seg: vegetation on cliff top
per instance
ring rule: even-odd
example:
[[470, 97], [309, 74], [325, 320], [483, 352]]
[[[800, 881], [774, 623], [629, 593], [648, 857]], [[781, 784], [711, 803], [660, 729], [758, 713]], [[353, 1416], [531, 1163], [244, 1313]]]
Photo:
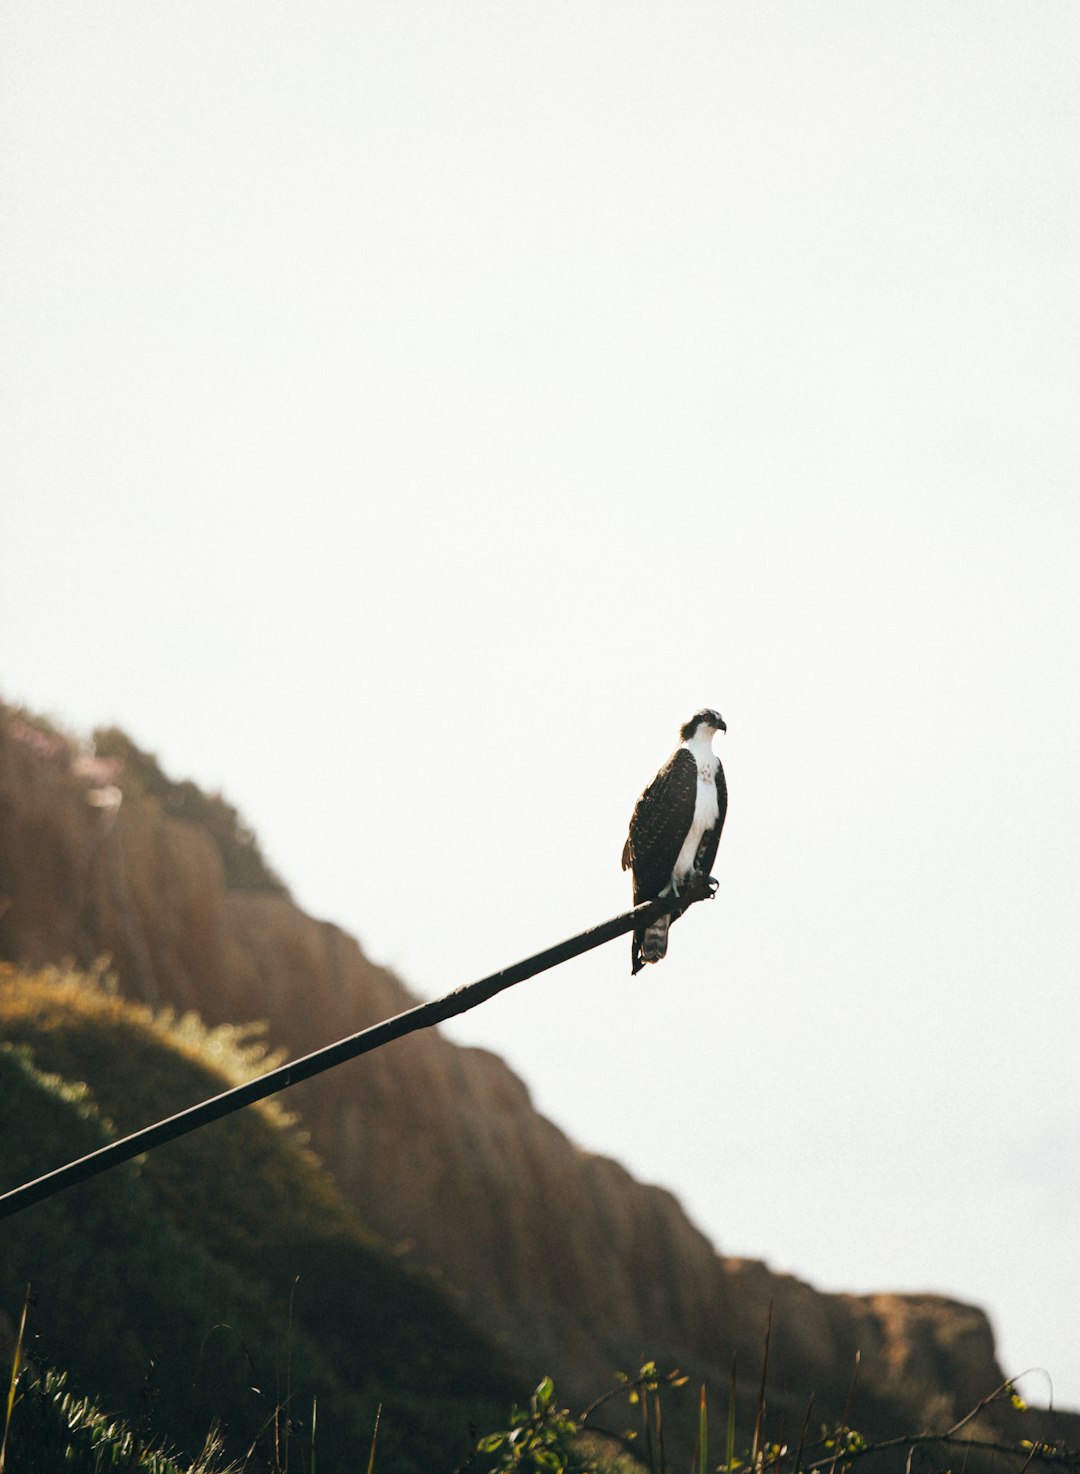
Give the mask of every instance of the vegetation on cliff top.
[[40, 714], [0, 701], [0, 720], [14, 739], [33, 750], [38, 756], [76, 772], [83, 782], [93, 785], [114, 784], [125, 798], [147, 802], [169, 816], [199, 826], [213, 842], [221, 861], [226, 889], [288, 895], [287, 887], [265, 859], [255, 833], [232, 804], [220, 793], [204, 793], [192, 780], [176, 780], [167, 776], [155, 755], [139, 747], [122, 729], [112, 726], [95, 729], [89, 751], [86, 744]]
[[141, 749], [118, 727], [98, 728], [93, 733], [94, 752], [99, 759], [114, 759], [120, 763], [117, 782], [125, 796], [142, 798], [158, 805], [168, 815], [197, 825], [207, 833], [214, 843], [222, 860], [227, 888], [234, 890], [265, 891], [287, 896], [287, 888], [265, 859], [256, 836], [233, 805], [219, 793], [206, 794], [191, 780], [174, 781], [165, 774], [155, 756]]

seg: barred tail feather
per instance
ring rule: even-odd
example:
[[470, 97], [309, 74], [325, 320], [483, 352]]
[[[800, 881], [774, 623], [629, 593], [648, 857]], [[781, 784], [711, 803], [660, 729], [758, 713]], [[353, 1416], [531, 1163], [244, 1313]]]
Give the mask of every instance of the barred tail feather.
[[648, 927], [634, 932], [632, 947], [632, 975], [636, 974], [646, 964], [658, 962], [666, 955], [670, 917], [664, 914]]

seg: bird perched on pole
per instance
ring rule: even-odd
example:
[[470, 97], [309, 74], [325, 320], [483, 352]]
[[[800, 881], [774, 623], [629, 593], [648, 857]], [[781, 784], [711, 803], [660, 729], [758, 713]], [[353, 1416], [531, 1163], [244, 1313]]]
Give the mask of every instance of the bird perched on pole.
[[[632, 869], [634, 905], [680, 892], [680, 888], [692, 876], [710, 877], [727, 810], [727, 789], [722, 766], [712, 747], [712, 738], [727, 726], [715, 709], [701, 709], [681, 727], [680, 744], [636, 802], [622, 856], [622, 869]], [[632, 974], [636, 974], [645, 964], [657, 962], [665, 956], [671, 916], [666, 915], [634, 931], [632, 943]]]

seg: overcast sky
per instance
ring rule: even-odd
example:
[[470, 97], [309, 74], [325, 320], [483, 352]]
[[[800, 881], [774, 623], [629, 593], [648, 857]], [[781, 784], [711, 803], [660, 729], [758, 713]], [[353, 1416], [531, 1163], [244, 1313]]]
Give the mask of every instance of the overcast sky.
[[1080, 1408], [1080, 775], [1080, 453], [1080, 9], [1071, 3], [639, 3], [635, 0], [54, 3], [0, 7], [0, 691], [82, 732], [116, 721], [166, 765], [238, 802], [302, 906], [342, 924], [424, 996], [445, 992], [627, 907], [619, 857], [632, 804], [698, 706], [717, 706], [732, 804], [718, 862], [719, 898], [678, 922], [666, 962], [631, 981], [626, 940], [512, 991], [449, 1031], [503, 1053], [572, 1138], [673, 1189], [723, 1252], [761, 1257], [824, 1288], [942, 1290], [989, 1310], [1007, 1372], [1045, 1366], [1059, 1403]]

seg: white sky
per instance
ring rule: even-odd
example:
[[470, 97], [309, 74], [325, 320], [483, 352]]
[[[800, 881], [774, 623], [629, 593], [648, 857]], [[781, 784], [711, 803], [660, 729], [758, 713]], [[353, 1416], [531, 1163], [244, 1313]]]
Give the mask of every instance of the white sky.
[[164, 763], [237, 801], [304, 907], [341, 923], [423, 994], [443, 993], [627, 907], [619, 856], [631, 805], [699, 705], [721, 709], [731, 806], [718, 866], [721, 897], [678, 923], [667, 962], [631, 982], [624, 941], [494, 1000], [449, 1031], [500, 1051], [527, 1080], [538, 1104], [577, 1140], [672, 1188], [723, 1251], [763, 1257], [828, 1289], [940, 1289], [989, 1309], [1007, 1371], [1046, 1366], [1059, 1404], [1080, 1407], [1080, 1069], [1079, 487], [1080, 295], [1080, 10], [1072, 3], [482, 3], [33, 3], [0, 8], [0, 690], [83, 730], [116, 720]]

